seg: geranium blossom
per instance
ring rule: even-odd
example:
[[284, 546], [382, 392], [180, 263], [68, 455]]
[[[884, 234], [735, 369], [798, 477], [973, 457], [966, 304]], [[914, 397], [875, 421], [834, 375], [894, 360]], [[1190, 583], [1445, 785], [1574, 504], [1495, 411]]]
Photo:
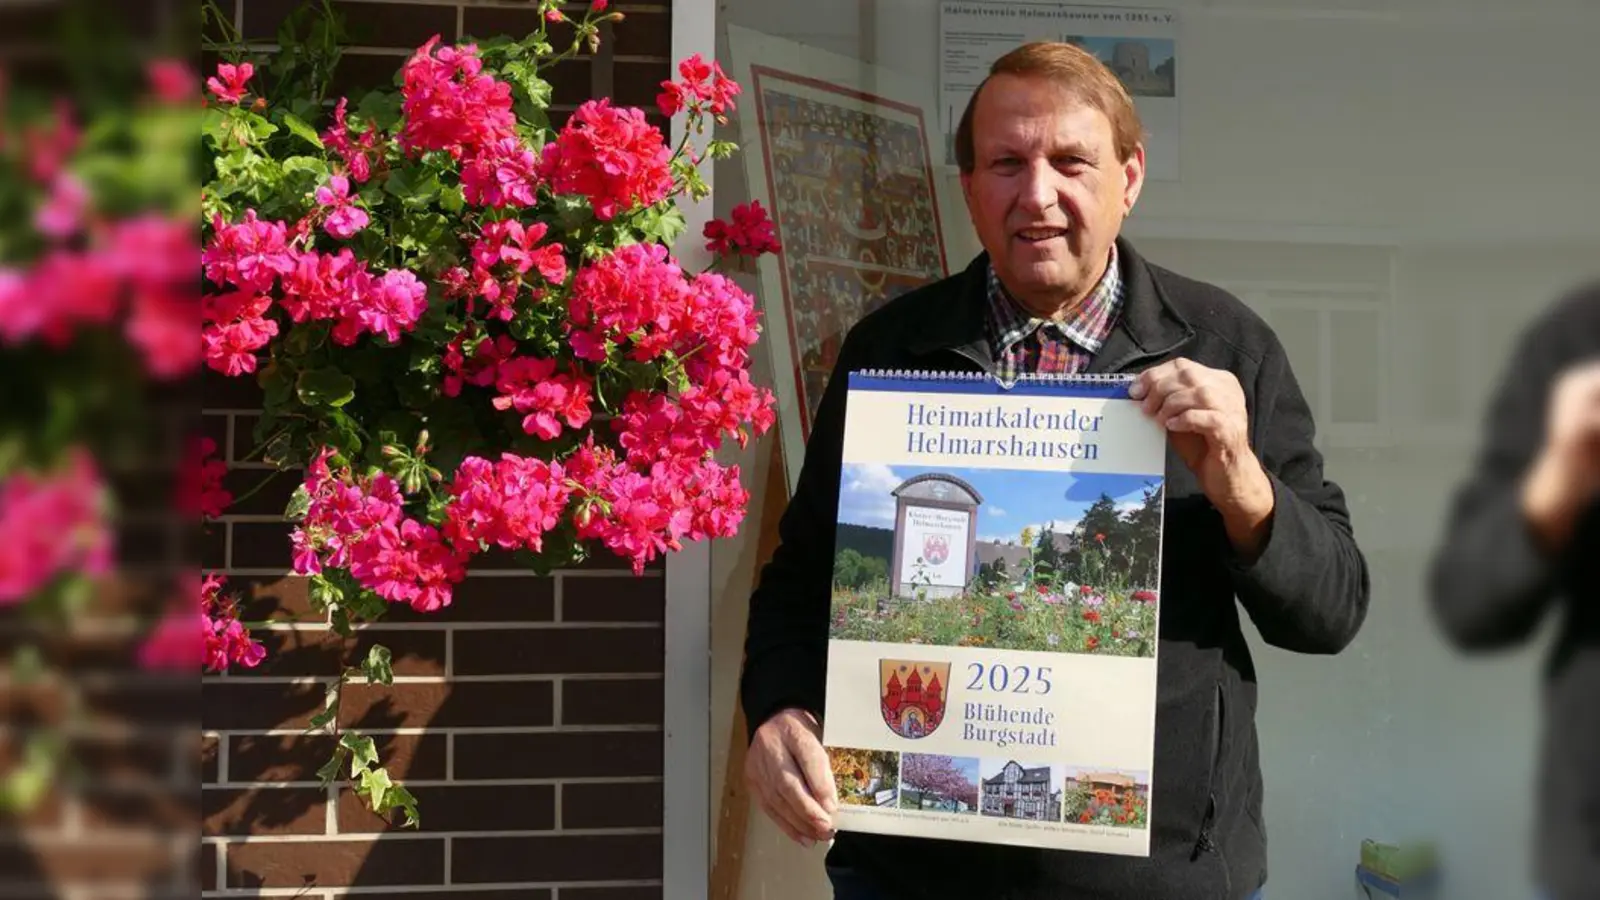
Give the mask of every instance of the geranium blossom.
[[766, 253], [775, 253], [782, 249], [775, 235], [775, 224], [758, 200], [734, 206], [730, 220], [713, 219], [707, 222], [703, 229], [707, 251], [719, 256], [740, 255], [756, 257]]
[[176, 507], [185, 514], [199, 517], [214, 518], [221, 515], [233, 500], [233, 495], [224, 486], [223, 482], [228, 470], [226, 463], [216, 457], [218, 447], [211, 437], [197, 436], [188, 442], [184, 456], [178, 468]]
[[505, 136], [495, 141], [462, 165], [461, 182], [465, 201], [472, 204], [498, 208], [513, 206], [527, 207], [535, 205], [538, 183], [538, 159], [532, 150], [526, 146], [516, 136]]
[[698, 52], [679, 63], [678, 71], [682, 82], [665, 81], [661, 82], [662, 92], [657, 99], [657, 105], [663, 115], [670, 117], [685, 109], [698, 110], [703, 106], [718, 118], [735, 107], [734, 99], [742, 92], [739, 84], [726, 76], [718, 61], [706, 62]]
[[477, 550], [480, 545], [541, 552], [544, 534], [555, 528], [562, 520], [571, 492], [561, 465], [506, 453], [495, 463], [478, 457], [468, 457], [461, 463], [450, 489], [451, 500], [443, 532], [455, 545]]
[[515, 134], [511, 86], [482, 71], [483, 66], [475, 45], [437, 47], [441, 38], [435, 34], [404, 64], [402, 89], [404, 124], [398, 143], [409, 153], [442, 149], [458, 160], [475, 154]]
[[28, 598], [58, 576], [73, 572], [95, 577], [107, 574], [111, 563], [112, 533], [105, 514], [109, 495], [96, 464], [86, 451], [70, 451], [63, 466], [49, 473], [19, 471], [0, 481], [0, 605], [16, 604]]
[[369, 221], [368, 214], [354, 203], [349, 194], [349, 180], [341, 175], [332, 175], [327, 184], [318, 187], [315, 192], [315, 200], [325, 211], [327, 216], [324, 226], [328, 234], [340, 239], [348, 239], [367, 226]]
[[321, 138], [327, 148], [339, 156], [344, 162], [350, 177], [358, 183], [364, 183], [372, 177], [374, 160], [381, 158], [379, 145], [380, 135], [375, 129], [368, 128], [358, 133], [347, 123], [347, 98], [341, 97], [334, 108], [332, 125], [321, 134]]
[[220, 63], [217, 69], [217, 75], [209, 77], [206, 82], [207, 88], [222, 102], [235, 105], [240, 103], [247, 91], [246, 84], [254, 74], [253, 63], [245, 62], [240, 64]]
[[556, 374], [557, 365], [554, 360], [529, 357], [518, 357], [499, 364], [495, 383], [501, 395], [493, 399], [494, 408], [502, 410], [513, 409], [523, 414], [522, 427], [525, 432], [547, 440], [555, 439], [561, 432], [563, 423], [572, 428], [582, 428], [590, 419], [591, 385], [583, 376], [568, 373]]
[[583, 195], [588, 199], [596, 217], [606, 221], [637, 206], [650, 206], [663, 200], [672, 192], [671, 155], [660, 131], [647, 122], [641, 109], [613, 107], [608, 97], [583, 103], [552, 142], [544, 146], [539, 172], [556, 193]]

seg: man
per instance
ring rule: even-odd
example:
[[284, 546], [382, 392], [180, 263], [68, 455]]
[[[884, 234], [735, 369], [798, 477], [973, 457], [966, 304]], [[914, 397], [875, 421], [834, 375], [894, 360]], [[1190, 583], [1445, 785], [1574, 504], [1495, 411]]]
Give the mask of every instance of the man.
[[1528, 330], [1515, 352], [1488, 421], [1488, 439], [1472, 477], [1457, 495], [1444, 542], [1434, 561], [1430, 584], [1433, 608], [1449, 637], [1460, 647], [1475, 651], [1505, 648], [1527, 640], [1547, 614], [1562, 612], [1562, 623], [1547, 673], [1546, 728], [1538, 820], [1537, 879], [1553, 900], [1600, 899], [1600, 283], [1570, 295]]
[[1254, 896], [1266, 879], [1261, 783], [1254, 726], [1254, 671], [1237, 612], [1240, 602], [1269, 643], [1295, 651], [1334, 654], [1350, 642], [1365, 617], [1369, 588], [1365, 562], [1353, 539], [1341, 490], [1324, 480], [1311, 418], [1279, 343], [1262, 321], [1228, 293], [1147, 263], [1119, 233], [1145, 177], [1141, 130], [1132, 102], [1112, 72], [1071, 44], [1026, 44], [996, 62], [963, 116], [956, 140], [965, 201], [984, 250], [966, 271], [893, 300], [851, 328], [820, 406], [797, 489], [780, 525], [781, 542], [752, 596], [741, 697], [752, 731], [745, 778], [764, 809], [789, 836], [806, 845], [830, 837], [835, 788], [819, 737], [823, 708], [831, 577], [847, 372], [865, 368], [986, 371], [1005, 378], [1027, 371], [1140, 373], [1131, 395], [1170, 433], [1150, 856], [1135, 858], [841, 832], [827, 855], [836, 898], [978, 897], [1239, 900]]

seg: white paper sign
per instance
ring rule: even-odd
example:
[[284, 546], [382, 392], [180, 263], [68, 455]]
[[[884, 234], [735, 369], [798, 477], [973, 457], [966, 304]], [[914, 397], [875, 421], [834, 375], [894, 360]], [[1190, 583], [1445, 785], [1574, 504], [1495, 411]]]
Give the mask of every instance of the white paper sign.
[[1038, 40], [1065, 41], [1090, 49], [1118, 75], [1134, 100], [1147, 134], [1146, 151], [1147, 177], [1156, 180], [1176, 180], [1179, 176], [1180, 108], [1176, 62], [1178, 13], [1168, 9], [1102, 6], [1074, 6], [1035, 2], [983, 2], [979, 0], [945, 0], [940, 7], [939, 73], [940, 83], [940, 119], [946, 165], [955, 165], [954, 138], [961, 117], [969, 99], [996, 59], [1022, 44]]

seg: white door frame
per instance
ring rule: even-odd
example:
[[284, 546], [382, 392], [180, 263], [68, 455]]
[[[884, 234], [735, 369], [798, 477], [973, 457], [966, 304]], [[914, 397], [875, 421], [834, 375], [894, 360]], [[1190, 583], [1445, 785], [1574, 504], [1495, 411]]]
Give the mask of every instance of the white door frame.
[[[696, 541], [667, 556], [665, 566], [663, 778], [663, 900], [703, 900], [709, 894], [711, 749], [710, 732], [711, 663], [711, 549], [709, 541]], [[715, 59], [716, 0], [673, 0], [671, 7], [671, 54], [673, 65], [697, 52], [706, 60]], [[713, 213], [710, 197], [697, 204], [682, 198], [679, 203], [688, 225], [673, 250], [686, 271], [700, 271], [710, 260], [703, 246], [702, 229]], [[682, 113], [672, 119], [671, 146], [678, 146], [687, 122]], [[713, 166], [709, 161], [702, 165], [702, 176], [708, 186], [713, 184]]]

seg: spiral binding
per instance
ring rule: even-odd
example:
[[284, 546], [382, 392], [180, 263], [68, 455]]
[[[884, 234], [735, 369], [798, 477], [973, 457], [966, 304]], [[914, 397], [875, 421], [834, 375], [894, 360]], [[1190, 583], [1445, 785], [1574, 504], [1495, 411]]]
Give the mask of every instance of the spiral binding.
[[992, 381], [1008, 388], [1022, 384], [1053, 385], [1095, 385], [1124, 384], [1133, 381], [1136, 376], [1124, 373], [1026, 373], [1009, 382], [987, 373], [947, 371], [941, 372], [889, 369], [866, 369], [856, 373], [866, 377], [906, 380], [958, 382], [985, 382]]

